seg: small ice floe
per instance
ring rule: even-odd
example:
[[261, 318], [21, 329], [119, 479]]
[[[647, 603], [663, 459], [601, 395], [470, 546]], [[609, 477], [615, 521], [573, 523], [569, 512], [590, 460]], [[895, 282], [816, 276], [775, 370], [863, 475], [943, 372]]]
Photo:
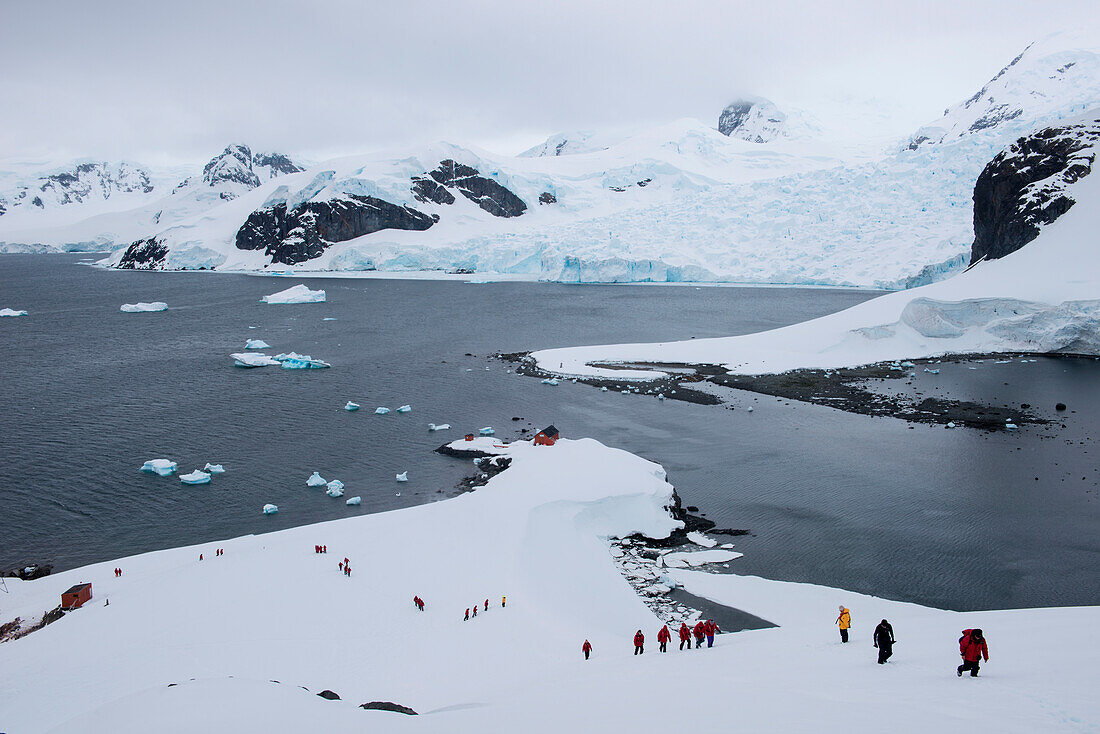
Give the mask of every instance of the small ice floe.
[[447, 430], [451, 428], [450, 424], [440, 424], [428, 423], [428, 431], [438, 431]]
[[665, 565], [672, 568], [682, 568], [700, 566], [713, 563], [723, 563], [740, 557], [744, 554], [738, 552], [718, 549], [690, 552], [677, 552], [665, 554], [662, 558]]
[[141, 468], [141, 472], [154, 473], [166, 477], [175, 473], [178, 467], [177, 463], [166, 459], [153, 459], [145, 462]]
[[207, 463], [202, 470], [210, 474], [220, 474], [225, 472], [223, 465], [219, 464], [215, 464]]
[[1006, 429], [1013, 430], [1018, 428], [1019, 427], [1015, 424], [1011, 422], [1006, 422], [1005, 427]]
[[16, 310], [9, 308], [0, 309], [0, 317], [15, 317], [28, 315], [26, 310]]
[[599, 389], [603, 392], [607, 392], [608, 390], [609, 389], [605, 386], [604, 386]]
[[248, 353], [243, 352], [229, 355], [235, 360], [234, 365], [238, 367], [247, 368], [254, 368], [266, 366], [275, 366], [279, 364], [277, 360], [265, 354], [259, 353]]
[[334, 317], [326, 317], [321, 320], [325, 321], [333, 321], [338, 320]]
[[717, 541], [704, 535], [703, 533], [694, 531], [686, 534], [687, 539], [693, 543], [708, 548], [712, 548], [717, 545]]
[[141, 302], [133, 304], [123, 304], [120, 308], [120, 312], [130, 313], [153, 312], [158, 312], [167, 310], [168, 305], [164, 302]]
[[180, 476], [181, 483], [191, 485], [208, 484], [211, 480], [211, 474], [198, 470]]
[[382, 415], [390, 413], [391, 411], [388, 407], [377, 407], [374, 414]]
[[401, 482], [408, 482], [408, 471], [397, 474], [396, 475], [396, 481]]
[[276, 514], [278, 511], [277, 505], [268, 503], [263, 506], [263, 514], [268, 515]]
[[355, 496], [346, 500], [345, 504], [349, 506], [356, 506], [361, 504], [361, 496]]
[[748, 406], [747, 408], [747, 412], [754, 412], [754, 410], [753, 406]]
[[949, 422], [946, 424], [946, 428], [951, 429], [955, 428], [957, 425], [953, 422]]
[[324, 290], [310, 290], [305, 284], [300, 284], [285, 290], [265, 296], [260, 301], [270, 304], [297, 304], [325, 302], [326, 298], [326, 294]]
[[924, 372], [932, 374], [939, 374], [940, 370], [941, 369], [934, 369], [924, 368]]
[[267, 349], [272, 346], [261, 339], [252, 339], [250, 338], [246, 340], [245, 349]]
[[338, 489], [330, 488], [325, 492], [329, 497], [336, 498], [342, 497], [344, 493], [344, 489]]
[[546, 378], [540, 382], [547, 385], [556, 386], [560, 384], [558, 380], [554, 378]]
[[327, 483], [327, 492], [330, 496], [335, 497], [341, 496], [343, 493], [344, 485], [342, 481], [338, 480], [333, 480]]
[[350, 401], [348, 401], [344, 407], [345, 410], [351, 412], [360, 410], [360, 404]]
[[273, 359], [281, 364], [284, 369], [321, 369], [331, 367], [329, 363], [319, 360], [314, 359], [308, 355], [303, 355], [293, 352], [276, 355]]
[[657, 399], [660, 400], [664, 400], [666, 399], [664, 394], [662, 393], [658, 393], [657, 395]]
[[487, 427], [479, 428], [479, 434], [485, 436], [491, 436], [495, 434], [495, 430], [491, 427]]
[[412, 411], [411, 405], [406, 404], [397, 408], [395, 412], [402, 413], [406, 413]]
[[621, 394], [629, 394], [630, 392], [631, 391], [627, 389], [623, 389], [622, 391], [621, 389]]
[[308, 487], [317, 487], [326, 486], [327, 482], [318, 472], [314, 472], [308, 479], [306, 483]]

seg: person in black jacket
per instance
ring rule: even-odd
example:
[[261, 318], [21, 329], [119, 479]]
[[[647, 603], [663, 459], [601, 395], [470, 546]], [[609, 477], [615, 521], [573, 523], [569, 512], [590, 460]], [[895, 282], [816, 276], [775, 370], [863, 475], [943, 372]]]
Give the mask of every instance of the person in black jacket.
[[875, 629], [873, 634], [874, 646], [878, 648], [879, 652], [878, 659], [878, 664], [883, 664], [892, 656], [892, 649], [894, 642], [894, 636], [892, 626], [884, 618]]

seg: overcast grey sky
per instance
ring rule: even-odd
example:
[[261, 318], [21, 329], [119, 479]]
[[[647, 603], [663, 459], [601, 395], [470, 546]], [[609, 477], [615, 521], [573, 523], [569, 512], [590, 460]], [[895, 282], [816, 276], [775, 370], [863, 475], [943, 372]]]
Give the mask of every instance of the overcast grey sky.
[[873, 100], [870, 107], [899, 136], [938, 115], [944, 107], [970, 95], [1030, 41], [1051, 32], [1096, 22], [1098, 0], [902, 2], [880, 1], [822, 2], [700, 2], [543, 1], [357, 2], [352, 0], [239, 2], [197, 0], [0, 2], [0, 157], [34, 154], [122, 156], [145, 161], [207, 158], [233, 140], [314, 158], [445, 139], [513, 154], [553, 132], [662, 122], [692, 116], [713, 124], [725, 103], [739, 94], [757, 94], [819, 111], [842, 100]]

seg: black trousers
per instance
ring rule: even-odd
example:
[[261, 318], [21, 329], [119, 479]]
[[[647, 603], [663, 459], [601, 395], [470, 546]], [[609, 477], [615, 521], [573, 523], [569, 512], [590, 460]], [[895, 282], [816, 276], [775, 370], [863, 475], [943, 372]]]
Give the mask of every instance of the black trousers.
[[848, 630], [844, 628], [840, 628], [840, 634], [842, 642], [846, 643], [848, 640]]
[[977, 677], [979, 670], [979, 661], [975, 660], [976, 661], [966, 661], [961, 665], [957, 669], [960, 674], [965, 671], [969, 670], [971, 677]]
[[587, 660], [589, 659], [590, 651], [586, 650], [585, 649], [584, 654], [585, 660]]
[[691, 647], [691, 643], [690, 639], [686, 639], [688, 640], [681, 640], [679, 649], [683, 651], [685, 643], [687, 644], [687, 647], [690, 651]]
[[643, 647], [642, 645], [636, 645], [635, 647], [634, 654], [636, 655], [641, 654], [644, 652]]
[[884, 664], [892, 655], [892, 646], [879, 646], [878, 664]]
[[663, 652], [667, 652], [666, 646], [667, 642], [661, 642], [660, 645], [660, 651]]

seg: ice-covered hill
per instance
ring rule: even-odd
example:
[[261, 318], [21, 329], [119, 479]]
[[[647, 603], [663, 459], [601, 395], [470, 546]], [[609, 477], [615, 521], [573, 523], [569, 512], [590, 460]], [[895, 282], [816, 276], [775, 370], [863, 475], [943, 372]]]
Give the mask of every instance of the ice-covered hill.
[[791, 113], [782, 110], [772, 101], [761, 97], [747, 96], [734, 101], [725, 108], [719, 116], [718, 129], [722, 134], [755, 143], [767, 143], [780, 138], [800, 138], [815, 137], [821, 134], [820, 128], [802, 110]]
[[111, 249], [116, 243], [134, 239], [150, 229], [185, 219], [235, 197], [279, 176], [303, 170], [283, 153], [254, 153], [245, 145], [230, 145], [207, 163], [200, 174], [189, 175], [179, 167], [154, 168], [130, 163], [78, 162], [58, 170], [56, 164], [34, 161], [0, 161], [0, 209], [12, 202], [0, 218], [0, 251]]
[[[617, 567], [608, 540], [638, 532], [662, 538], [677, 526], [667, 510], [672, 491], [661, 466], [590, 440], [562, 440], [549, 448], [518, 442], [498, 450], [513, 462], [481, 489], [443, 502], [105, 562], [27, 582], [8, 580], [3, 622], [18, 616], [33, 624], [72, 583], [92, 583], [93, 598], [83, 607], [20, 639], [0, 644], [0, 719], [8, 731], [24, 734], [73, 730], [119, 734], [148, 731], [221, 733], [326, 731], [489, 732], [633, 731], [643, 734], [681, 730], [687, 714], [697, 721], [736, 721], [739, 731], [877, 732], [885, 721], [896, 732], [1086, 732], [1100, 723], [1092, 674], [1100, 656], [1097, 607], [956, 613], [827, 588], [734, 575], [632, 565], [627, 574], [655, 573], [697, 595], [756, 614], [779, 627], [718, 635], [712, 648], [658, 652], [655, 636], [663, 622], [640, 598]], [[984, 628], [991, 657], [977, 680], [955, 677], [961, 630]], [[882, 617], [890, 620], [899, 642], [889, 663], [877, 666], [870, 632]], [[833, 622], [841, 602], [852, 610], [852, 643], [841, 645]], [[417, 716], [358, 707], [372, 701], [394, 702], [415, 711]], [[303, 475], [296, 499], [279, 510], [293, 513], [293, 503], [312, 501]], [[633, 655], [632, 635], [640, 628], [646, 637], [643, 655]], [[1072, 656], [1050, 639], [1075, 639]], [[586, 638], [595, 648], [590, 661], [580, 653]], [[350, 578], [337, 568], [346, 556], [353, 568]], [[426, 600], [423, 613], [412, 606], [414, 595]], [[340, 700], [320, 698], [328, 689]]]
[[1100, 176], [1090, 170], [1100, 148], [1100, 114], [1100, 109], [1079, 119], [1023, 137], [991, 162], [979, 178], [977, 200], [991, 202], [975, 221], [988, 246], [981, 261], [952, 279], [870, 300], [852, 308], [810, 322], [745, 336], [655, 344], [635, 344], [544, 350], [532, 355], [544, 370], [564, 375], [647, 380], [661, 374], [646, 370], [609, 369], [607, 365], [641, 363], [723, 364], [731, 373], [760, 374], [803, 368], [831, 368], [953, 353], [1054, 352], [1100, 355], [1100, 250], [1096, 246], [1096, 232], [1100, 230]]

